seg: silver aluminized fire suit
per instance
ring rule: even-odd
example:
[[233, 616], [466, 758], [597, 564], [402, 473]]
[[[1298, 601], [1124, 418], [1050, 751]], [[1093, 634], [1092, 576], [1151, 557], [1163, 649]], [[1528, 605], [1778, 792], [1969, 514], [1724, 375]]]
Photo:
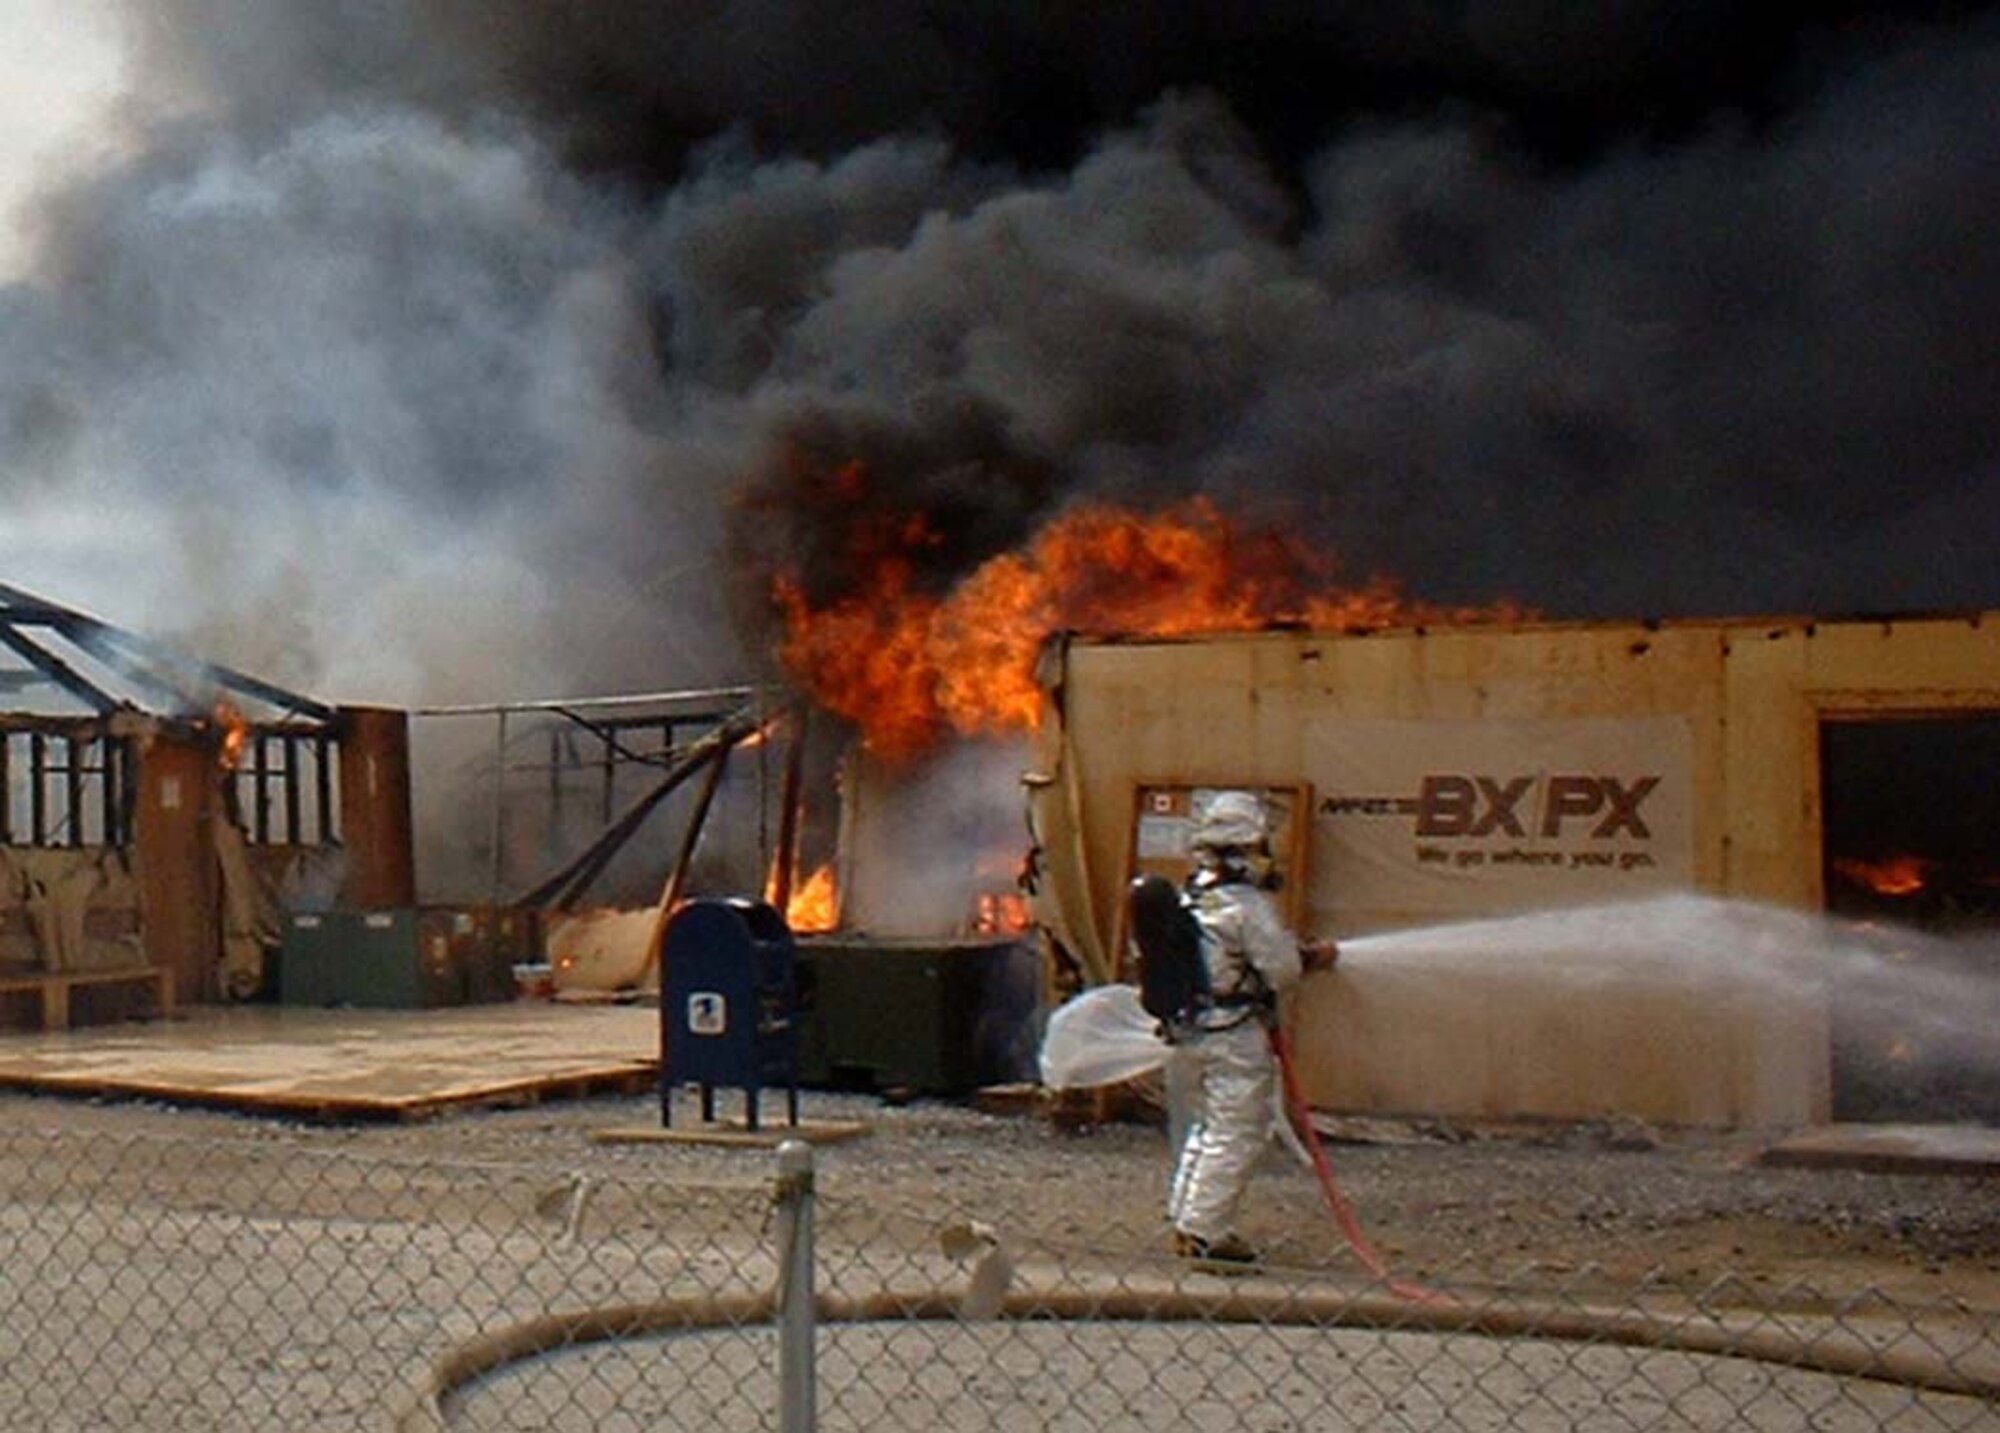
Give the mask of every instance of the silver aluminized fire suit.
[[1215, 1002], [1198, 1016], [1183, 1045], [1199, 1090], [1197, 1108], [1178, 1156], [1167, 1207], [1176, 1232], [1211, 1244], [1235, 1234], [1236, 1215], [1250, 1175], [1271, 1134], [1276, 1074], [1266, 1021], [1275, 1018], [1275, 999], [1299, 981], [1303, 967], [1299, 943], [1285, 924], [1270, 893], [1247, 879], [1248, 873], [1226, 853], [1200, 853], [1202, 866], [1188, 886], [1188, 900], [1202, 931], [1202, 949]]

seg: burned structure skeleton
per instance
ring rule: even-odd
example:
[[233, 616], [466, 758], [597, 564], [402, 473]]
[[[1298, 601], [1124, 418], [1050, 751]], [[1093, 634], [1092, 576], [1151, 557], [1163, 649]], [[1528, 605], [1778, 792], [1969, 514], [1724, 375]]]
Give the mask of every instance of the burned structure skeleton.
[[391, 906], [414, 899], [405, 718], [398, 712], [332, 706], [183, 653], [14, 588], [0, 586], [0, 638], [9, 659], [0, 676], [16, 707], [0, 718], [0, 989], [13, 1001], [40, 998], [44, 1023], [62, 1023], [74, 987], [81, 1003], [124, 1009], [134, 987], [149, 987], [153, 1000], [245, 998], [263, 990], [281, 911], [347, 901]]

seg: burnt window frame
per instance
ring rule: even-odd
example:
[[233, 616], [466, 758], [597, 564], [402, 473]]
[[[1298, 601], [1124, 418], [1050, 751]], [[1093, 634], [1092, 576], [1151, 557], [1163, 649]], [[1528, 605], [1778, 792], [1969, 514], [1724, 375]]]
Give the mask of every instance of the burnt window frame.
[[22, 849], [127, 849], [133, 844], [137, 783], [137, 759], [130, 736], [116, 733], [103, 718], [31, 718], [0, 716], [0, 846]]

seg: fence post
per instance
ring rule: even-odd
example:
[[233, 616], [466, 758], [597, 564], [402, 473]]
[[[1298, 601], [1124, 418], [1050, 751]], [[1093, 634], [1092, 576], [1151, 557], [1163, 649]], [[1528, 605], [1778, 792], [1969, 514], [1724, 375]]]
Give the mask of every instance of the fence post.
[[777, 1295], [780, 1433], [812, 1433], [816, 1426], [815, 1377], [815, 1302], [813, 1237], [814, 1179], [812, 1150], [803, 1140], [787, 1139], [779, 1146], [776, 1190], [778, 1253], [779, 1262]]

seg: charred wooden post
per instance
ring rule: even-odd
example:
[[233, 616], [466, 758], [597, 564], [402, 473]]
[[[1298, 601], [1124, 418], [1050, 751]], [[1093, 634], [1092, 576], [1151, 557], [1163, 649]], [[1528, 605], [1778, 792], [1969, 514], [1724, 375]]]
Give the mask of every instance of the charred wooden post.
[[271, 775], [269, 759], [269, 737], [258, 731], [251, 738], [252, 785], [253, 793], [251, 820], [249, 824], [253, 840], [261, 845], [271, 843], [270, 816], [271, 803], [270, 796]]
[[43, 846], [47, 840], [47, 739], [41, 731], [30, 733], [29, 750], [30, 801], [30, 845]]
[[65, 807], [66, 844], [73, 849], [84, 846], [83, 816], [84, 812], [84, 775], [79, 737], [73, 731], [64, 735], [64, 763], [63, 768]]
[[334, 755], [335, 743], [323, 728], [311, 737], [315, 754], [315, 808], [318, 824], [315, 839], [318, 844], [332, 845], [340, 838], [335, 818], [335, 804], [333, 790]]
[[206, 740], [162, 726], [141, 748], [134, 834], [143, 858], [139, 863], [144, 947], [149, 963], [172, 970], [176, 988], [197, 1000], [216, 999], [216, 957], [220, 943], [220, 880], [210, 825], [220, 818], [214, 749]]
[[780, 794], [780, 821], [769, 901], [781, 914], [789, 909], [790, 897], [797, 880], [798, 847], [803, 810], [803, 770], [808, 734], [807, 708], [799, 703], [790, 713], [791, 738], [787, 753]]
[[733, 747], [732, 743], [719, 745], [707, 759], [707, 775], [688, 820], [676, 859], [660, 896], [649, 938], [641, 984], [657, 982], [668, 923], [681, 900], [687, 877], [709, 812], [726, 770]]
[[96, 737], [98, 784], [102, 844], [109, 846], [122, 846], [128, 837], [121, 820], [122, 794], [124, 774], [120, 757], [123, 748], [121, 743], [107, 733]]
[[341, 751], [339, 793], [340, 824], [348, 861], [341, 890], [342, 904], [366, 910], [414, 906], [415, 895], [408, 715], [404, 711], [379, 708], [345, 707], [338, 714]]
[[283, 794], [285, 821], [284, 828], [286, 841], [293, 844], [304, 844], [305, 838], [302, 828], [301, 758], [302, 743], [296, 735], [288, 733], [282, 737], [283, 767], [284, 771]]

